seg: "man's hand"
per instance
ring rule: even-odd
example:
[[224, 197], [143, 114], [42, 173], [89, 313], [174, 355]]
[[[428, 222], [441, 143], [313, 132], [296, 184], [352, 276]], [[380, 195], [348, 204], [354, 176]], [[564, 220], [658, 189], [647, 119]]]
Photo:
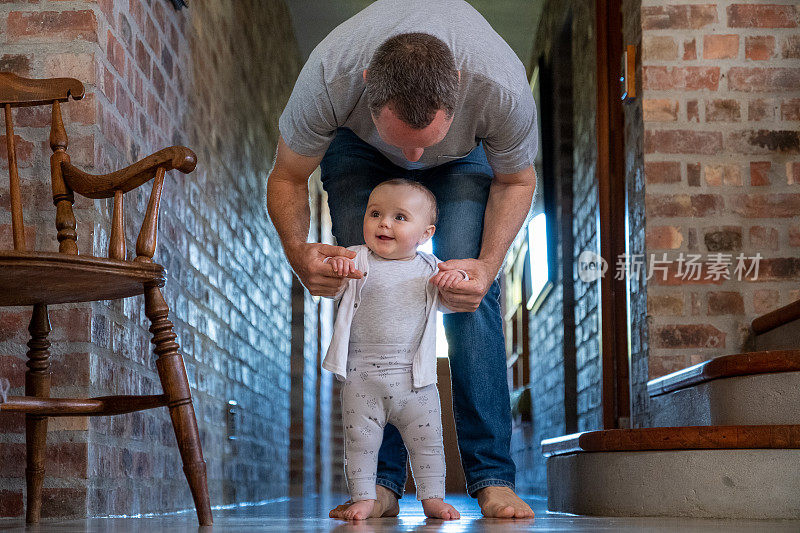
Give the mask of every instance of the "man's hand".
[[[440, 272], [431, 278], [431, 282], [440, 287], [440, 298], [444, 306], [456, 312], [472, 312], [476, 311], [485, 295], [488, 291], [497, 273], [486, 262], [476, 259], [460, 259], [446, 261], [438, 264]], [[455, 270], [465, 270], [470, 279], [461, 281], [449, 287], [441, 287], [440, 279], [449, 278]], [[461, 273], [455, 272], [460, 277]]]
[[354, 267], [349, 269], [346, 277], [341, 276], [335, 272], [333, 265], [324, 262], [326, 258], [339, 256], [350, 259], [355, 258], [356, 253], [343, 247], [317, 243], [304, 243], [286, 250], [289, 262], [302, 283], [312, 295], [333, 298], [347, 281], [347, 278], [359, 279], [363, 277], [362, 273]]

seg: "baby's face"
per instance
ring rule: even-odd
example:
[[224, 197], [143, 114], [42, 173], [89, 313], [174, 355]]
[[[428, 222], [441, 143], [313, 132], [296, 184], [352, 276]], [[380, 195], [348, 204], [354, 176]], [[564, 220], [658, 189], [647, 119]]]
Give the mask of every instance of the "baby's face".
[[387, 185], [376, 188], [369, 199], [364, 219], [363, 231], [366, 244], [373, 252], [386, 259], [408, 259], [415, 256], [417, 247], [431, 237], [436, 228], [431, 223], [431, 207], [424, 193], [412, 187], [401, 185]]

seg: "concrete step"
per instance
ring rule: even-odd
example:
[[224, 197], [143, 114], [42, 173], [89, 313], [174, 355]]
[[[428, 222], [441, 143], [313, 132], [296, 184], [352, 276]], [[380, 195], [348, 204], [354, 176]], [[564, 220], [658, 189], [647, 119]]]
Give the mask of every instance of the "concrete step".
[[547, 461], [548, 509], [552, 511], [605, 516], [674, 516], [751, 519], [800, 519], [800, 425], [770, 425], [655, 428], [593, 431], [542, 441], [542, 449]]
[[735, 425], [800, 424], [800, 350], [773, 350], [737, 354], [719, 357], [651, 381], [647, 384], [650, 400], [651, 424], [656, 427]]

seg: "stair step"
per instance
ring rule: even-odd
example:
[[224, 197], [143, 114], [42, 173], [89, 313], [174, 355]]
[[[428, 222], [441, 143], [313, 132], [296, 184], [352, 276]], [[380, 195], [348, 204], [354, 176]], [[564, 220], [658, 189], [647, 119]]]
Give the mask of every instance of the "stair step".
[[650, 400], [651, 424], [657, 426], [761, 425], [766, 424], [800, 424], [800, 350], [772, 350], [722, 356], [651, 381], [647, 384]]
[[546, 457], [581, 452], [645, 451], [664, 450], [737, 449], [759, 448], [764, 449], [800, 449], [800, 424], [783, 425], [692, 426], [602, 430], [590, 431], [550, 439], [542, 440], [542, 452]]
[[654, 428], [590, 431], [542, 441], [542, 450], [547, 459], [548, 509], [552, 511], [609, 516], [676, 516], [765, 519], [770, 518], [799, 519], [800, 512], [800, 425], [764, 425], [758, 426], [733, 426]]

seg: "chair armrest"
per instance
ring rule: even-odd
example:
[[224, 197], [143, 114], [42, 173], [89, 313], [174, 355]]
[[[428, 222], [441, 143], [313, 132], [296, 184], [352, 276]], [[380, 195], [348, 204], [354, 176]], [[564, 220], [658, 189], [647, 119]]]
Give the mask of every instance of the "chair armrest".
[[128, 192], [149, 181], [155, 177], [158, 169], [162, 168], [166, 171], [176, 169], [186, 174], [191, 172], [195, 169], [197, 160], [195, 154], [191, 149], [181, 146], [173, 146], [158, 151], [120, 170], [107, 174], [95, 175], [84, 172], [68, 162], [62, 160], [61, 165], [63, 178], [70, 189], [88, 198], [97, 199], [113, 197], [116, 191]]

